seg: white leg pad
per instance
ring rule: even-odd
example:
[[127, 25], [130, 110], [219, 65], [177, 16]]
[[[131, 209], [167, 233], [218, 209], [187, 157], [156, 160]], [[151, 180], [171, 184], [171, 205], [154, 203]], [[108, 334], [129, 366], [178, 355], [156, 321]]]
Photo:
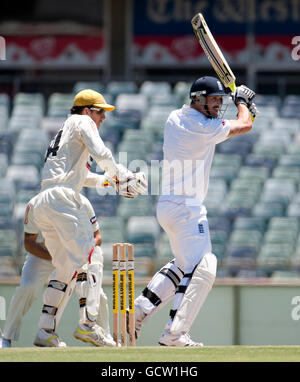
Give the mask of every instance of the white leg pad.
[[87, 316], [90, 321], [95, 321], [99, 313], [100, 298], [100, 294], [102, 282], [102, 267], [98, 264], [89, 264], [88, 269], [87, 275], [88, 281], [88, 291], [86, 303], [86, 312]]
[[82, 324], [86, 322], [87, 321], [86, 308], [86, 303], [88, 291], [87, 269], [87, 265], [86, 265], [79, 270], [77, 276], [75, 290], [79, 300], [79, 323]]
[[183, 272], [176, 266], [173, 260], [160, 269], [153, 277], [141, 295], [137, 297], [135, 301], [135, 305], [139, 305], [143, 311], [147, 314], [147, 320], [160, 308], [170, 301], [170, 299], [174, 297], [175, 291], [177, 286], [180, 282], [183, 276]]
[[177, 335], [183, 332], [188, 333], [192, 325], [206, 299], [208, 294], [212, 287], [215, 279], [217, 266], [217, 260], [215, 255], [211, 253], [207, 253], [203, 258], [195, 270], [188, 286], [185, 292], [182, 296], [181, 302], [177, 310], [170, 327], [171, 334]]
[[79, 320], [80, 323], [87, 323], [96, 321], [98, 315], [100, 311], [100, 295], [102, 286], [103, 274], [103, 256], [101, 247], [96, 246], [93, 252], [91, 262], [90, 264], [86, 264], [79, 272], [76, 284], [76, 292], [79, 298], [80, 309]]
[[102, 288], [101, 287], [100, 296], [100, 300], [99, 315], [97, 316], [97, 320], [96, 320], [98, 325], [101, 326], [106, 334], [110, 334], [109, 317], [109, 310], [108, 301], [107, 297]]
[[88, 286], [88, 291], [86, 307], [87, 311], [87, 316], [93, 321], [95, 321], [100, 312], [100, 299], [102, 286], [103, 276], [103, 254], [102, 250], [100, 246], [96, 246], [92, 255], [91, 264], [88, 265], [88, 273], [87, 271], [89, 285]]
[[50, 280], [49, 284], [45, 291], [43, 301], [44, 299], [44, 303], [42, 313], [40, 317], [39, 326], [38, 324], [39, 329], [48, 329], [55, 330], [56, 324], [56, 317], [57, 309], [64, 298], [67, 287], [67, 284], [56, 280]]
[[67, 287], [66, 291], [62, 300], [59, 305], [57, 309], [56, 318], [56, 327], [58, 327], [63, 313], [72, 295], [75, 288], [76, 282], [76, 277], [74, 277], [70, 282]]

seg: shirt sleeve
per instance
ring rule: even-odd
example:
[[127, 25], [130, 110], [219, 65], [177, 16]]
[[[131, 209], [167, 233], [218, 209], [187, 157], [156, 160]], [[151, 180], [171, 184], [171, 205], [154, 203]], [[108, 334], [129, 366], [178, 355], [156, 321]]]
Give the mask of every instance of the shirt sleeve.
[[113, 157], [111, 150], [106, 147], [103, 141], [99, 135], [96, 125], [92, 119], [88, 118], [80, 121], [79, 126], [79, 132], [84, 142], [87, 147], [90, 154], [99, 165], [103, 171], [107, 171], [112, 178], [115, 175], [117, 171], [116, 163]]
[[95, 212], [92, 206], [92, 205], [88, 199], [82, 195], [81, 194], [81, 198], [84, 205], [86, 209], [90, 222], [92, 225], [93, 232], [96, 232], [98, 229], [99, 231], [99, 225], [98, 220], [95, 214]]
[[208, 127], [207, 125], [208, 132], [207, 137], [210, 142], [216, 144], [220, 143], [224, 141], [228, 138], [228, 135], [230, 130], [230, 126], [228, 121], [227, 120], [217, 119], [218, 118], [209, 120]]
[[85, 180], [84, 187], [92, 188], [101, 187], [99, 188], [104, 188], [105, 186], [105, 179], [104, 175], [101, 175], [88, 171], [87, 176]]
[[24, 225], [24, 231], [25, 233], [34, 234], [39, 234], [39, 230], [35, 224], [34, 224], [32, 216], [32, 206], [29, 202], [28, 204], [25, 212]]

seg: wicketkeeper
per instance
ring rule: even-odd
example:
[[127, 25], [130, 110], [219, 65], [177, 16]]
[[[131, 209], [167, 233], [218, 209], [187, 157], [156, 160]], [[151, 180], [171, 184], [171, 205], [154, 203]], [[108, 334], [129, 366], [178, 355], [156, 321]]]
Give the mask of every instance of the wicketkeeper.
[[[95, 250], [93, 231], [87, 214], [79, 194], [83, 186], [87, 185], [93, 176], [90, 172], [90, 159], [95, 160], [111, 181], [118, 189], [121, 195], [124, 191], [125, 196], [136, 195], [144, 191], [142, 181], [146, 181], [143, 177], [139, 179], [130, 171], [116, 163], [111, 152], [104, 144], [99, 134], [100, 125], [105, 119], [105, 112], [114, 110], [114, 106], [107, 104], [102, 94], [89, 89], [80, 92], [75, 96], [71, 114], [66, 120], [47, 150], [42, 176], [41, 191], [30, 203], [30, 211], [34, 223], [42, 233], [45, 240], [45, 245], [51, 256], [53, 265], [55, 269], [51, 275], [49, 283], [44, 294], [44, 303], [38, 326], [39, 330], [36, 337], [35, 343], [49, 340], [54, 334], [56, 326], [56, 312], [62, 302], [69, 283], [75, 273], [86, 263], [90, 263]], [[95, 323], [89, 319], [87, 332], [93, 330]]]

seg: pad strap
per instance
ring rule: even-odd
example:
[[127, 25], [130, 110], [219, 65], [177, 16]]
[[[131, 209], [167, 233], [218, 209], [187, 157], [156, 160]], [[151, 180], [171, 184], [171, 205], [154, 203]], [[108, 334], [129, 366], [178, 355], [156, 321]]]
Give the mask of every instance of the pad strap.
[[42, 308], [42, 313], [50, 314], [51, 315], [55, 316], [57, 312], [57, 308], [56, 307], [44, 304]]
[[87, 273], [83, 272], [85, 273], [80, 273], [77, 275], [77, 279], [76, 282], [80, 282], [87, 281]]
[[67, 288], [67, 284], [64, 283], [57, 280], [50, 280], [48, 286], [48, 288], [53, 288], [58, 290], [62, 292], [65, 292]]
[[177, 287], [180, 281], [180, 279], [176, 273], [169, 268], [162, 268], [159, 273], [163, 274], [164, 275], [169, 278], [172, 282], [174, 284], [175, 288]]
[[142, 293], [144, 297], [148, 298], [149, 300], [154, 306], [158, 306], [162, 302], [160, 298], [154, 293], [146, 287], [143, 291]]

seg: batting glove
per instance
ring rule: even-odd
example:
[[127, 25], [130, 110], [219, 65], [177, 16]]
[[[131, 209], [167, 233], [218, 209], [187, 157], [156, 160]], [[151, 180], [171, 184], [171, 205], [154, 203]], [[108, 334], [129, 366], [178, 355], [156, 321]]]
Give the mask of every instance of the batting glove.
[[259, 112], [255, 104], [256, 103], [252, 103], [249, 108], [249, 113], [250, 111], [252, 121], [254, 121], [256, 117]]
[[250, 89], [244, 85], [240, 85], [242, 86], [237, 87], [236, 91], [233, 93], [232, 97], [234, 102], [237, 107], [239, 105], [237, 104], [243, 103], [249, 108], [252, 103], [252, 99], [253, 100], [255, 96], [255, 92]]

